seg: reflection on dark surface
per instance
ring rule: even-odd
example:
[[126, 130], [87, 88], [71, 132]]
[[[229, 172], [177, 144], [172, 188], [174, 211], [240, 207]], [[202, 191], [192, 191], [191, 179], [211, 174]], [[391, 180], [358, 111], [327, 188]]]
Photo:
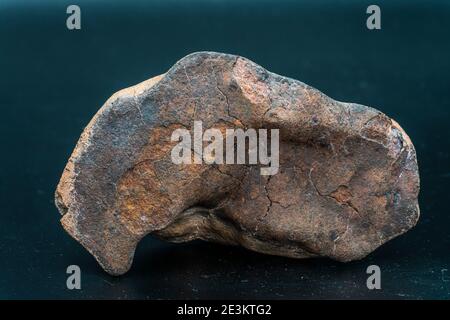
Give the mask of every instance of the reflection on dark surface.
[[[450, 106], [450, 5], [444, 1], [378, 1], [382, 11], [382, 31], [368, 31], [365, 27], [367, 1], [250, 1], [243, 3], [236, 1], [196, 1], [184, 4], [134, 1], [122, 2], [78, 1], [82, 11], [82, 31], [68, 31], [65, 26], [66, 1], [40, 2], [3, 1], [0, 5], [0, 102], [1, 112], [0, 141], [2, 148], [0, 171], [0, 298], [273, 298], [284, 299], [307, 298], [450, 298], [450, 251], [448, 191], [450, 186], [449, 134]], [[189, 53], [201, 50], [212, 50], [242, 55], [277, 73], [304, 81], [338, 100], [355, 102], [375, 107], [397, 120], [411, 137], [417, 149], [421, 178], [421, 220], [416, 228], [382, 247], [363, 261], [344, 264], [324, 259], [298, 260], [260, 255], [244, 249], [197, 242], [179, 245], [167, 244], [151, 237], [145, 238], [138, 248], [133, 268], [124, 277], [114, 278], [104, 273], [89, 254], [63, 231], [53, 200], [53, 193], [65, 164], [84, 126], [107, 98], [116, 91], [164, 72], [180, 58]], [[369, 291], [366, 287], [366, 268], [371, 264], [380, 265], [382, 272], [382, 291]], [[66, 266], [78, 264], [82, 271], [82, 291], [66, 290]]]

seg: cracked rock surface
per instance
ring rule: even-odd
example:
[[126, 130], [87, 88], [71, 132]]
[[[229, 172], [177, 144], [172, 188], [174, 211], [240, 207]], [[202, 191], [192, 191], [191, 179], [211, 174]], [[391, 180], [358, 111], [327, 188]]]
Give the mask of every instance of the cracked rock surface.
[[[302, 82], [274, 74], [243, 57], [213, 52], [199, 52], [187, 56], [175, 64], [167, 73], [118, 92], [109, 99], [85, 128], [67, 164], [56, 191], [56, 203], [62, 215], [61, 221], [66, 231], [88, 250], [108, 273], [116, 275], [123, 274], [130, 268], [136, 245], [148, 233], [173, 242], [180, 242], [198, 239], [242, 246], [255, 251], [298, 258], [327, 257], [341, 261], [361, 259], [387, 241], [407, 231], [415, 225], [419, 217], [418, 197], [419, 177], [415, 150], [409, 137], [397, 123], [379, 111], [359, 104], [338, 102]], [[192, 129], [195, 120], [203, 120], [203, 128], [280, 129], [280, 166], [277, 175], [261, 176], [259, 165], [175, 164], [171, 161], [171, 149], [177, 142], [171, 142], [171, 133], [178, 128]]]

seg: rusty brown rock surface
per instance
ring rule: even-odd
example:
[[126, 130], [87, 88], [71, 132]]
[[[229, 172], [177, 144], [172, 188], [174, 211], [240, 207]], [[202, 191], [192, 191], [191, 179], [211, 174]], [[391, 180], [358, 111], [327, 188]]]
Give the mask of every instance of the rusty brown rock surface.
[[[407, 231], [415, 225], [419, 217], [418, 197], [419, 179], [415, 150], [409, 137], [395, 121], [375, 109], [357, 104], [338, 102], [302, 82], [274, 74], [243, 57], [211, 52], [198, 52], [181, 59], [165, 74], [114, 94], [97, 113], [85, 129], [67, 164], [56, 191], [56, 203], [62, 215], [61, 221], [66, 231], [88, 250], [108, 273], [116, 275], [123, 274], [130, 268], [136, 245], [144, 235], [151, 234], [175, 242], [197, 239], [239, 245], [263, 253], [300, 258], [313, 257], [328, 257], [341, 261], [361, 259], [387, 241]], [[202, 120], [204, 128], [278, 128], [280, 132], [280, 167], [277, 175], [261, 176], [258, 165], [210, 165], [206, 164], [176, 165], [171, 160], [171, 133], [177, 128], [192, 129], [194, 120]]]

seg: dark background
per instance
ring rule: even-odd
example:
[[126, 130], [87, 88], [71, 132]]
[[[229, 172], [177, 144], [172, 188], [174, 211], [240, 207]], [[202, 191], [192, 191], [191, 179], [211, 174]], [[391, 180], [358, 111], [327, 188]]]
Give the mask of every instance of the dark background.
[[[408, 299], [450, 298], [450, 217], [449, 213], [450, 161], [450, 3], [446, 1], [206, 1], [32, 1], [0, 0], [0, 299], [57, 298], [274, 298], [278, 299], [315, 298], [380, 298]], [[243, 249], [199, 242], [178, 245], [168, 244], [151, 237], [145, 238], [138, 247], [132, 269], [123, 277], [113, 278], [102, 271], [92, 256], [64, 232], [59, 223], [59, 214], [53, 203], [53, 194], [65, 164], [82, 130], [106, 99], [116, 91], [162, 73], [188, 53], [202, 50], [218, 51], [242, 55], [277, 73], [298, 79], [317, 88], [337, 100], [355, 102], [375, 107], [397, 120], [411, 137], [417, 150], [421, 179], [421, 219], [413, 230], [381, 247], [364, 260], [345, 264], [323, 259], [299, 260], [261, 255]], [[82, 30], [70, 32], [66, 27], [66, 7], [71, 4], [79, 4], [82, 14]], [[82, 272], [82, 290], [66, 290], [66, 267], [71, 264], [80, 265]], [[380, 265], [382, 273], [382, 290], [369, 291], [366, 286], [366, 267], [372, 264]], [[382, 30], [370, 31], [366, 28], [366, 7], [378, 3], [382, 12]]]

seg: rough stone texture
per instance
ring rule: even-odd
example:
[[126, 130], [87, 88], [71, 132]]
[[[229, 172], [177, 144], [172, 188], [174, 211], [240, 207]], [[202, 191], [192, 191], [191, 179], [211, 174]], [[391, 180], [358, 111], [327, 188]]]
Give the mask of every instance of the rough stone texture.
[[[150, 233], [170, 241], [179, 242], [200, 239], [238, 245], [263, 253], [300, 258], [325, 256], [341, 261], [348, 261], [362, 258], [387, 241], [405, 232], [416, 224], [419, 217], [418, 197], [419, 179], [415, 150], [408, 136], [396, 122], [375, 109], [357, 104], [338, 102], [304, 83], [271, 73], [245, 58], [221, 53], [202, 52], [189, 55], [178, 62], [165, 74], [114, 94], [96, 114], [84, 131], [64, 171], [56, 192], [56, 203], [62, 215], [61, 221], [66, 231], [92, 253], [107, 272], [116, 275], [125, 273], [130, 267], [136, 246], [140, 239]], [[172, 131], [177, 128], [192, 128], [194, 120], [202, 120], [204, 128], [280, 128], [280, 171], [274, 176], [260, 176], [259, 165], [178, 165], [171, 163], [170, 150], [177, 143], [170, 140]]]

